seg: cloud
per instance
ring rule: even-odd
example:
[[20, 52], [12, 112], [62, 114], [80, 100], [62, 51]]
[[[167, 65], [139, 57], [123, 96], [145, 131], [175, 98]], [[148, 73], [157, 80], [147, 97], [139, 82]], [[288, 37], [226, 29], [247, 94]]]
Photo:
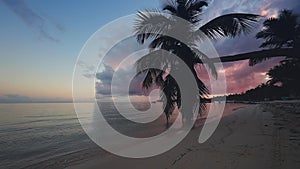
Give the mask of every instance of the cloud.
[[265, 73], [272, 67], [278, 63], [283, 58], [275, 58], [277, 59], [272, 59], [256, 65], [252, 67], [251, 68], [248, 64], [248, 60], [244, 61], [237, 62], [233, 64], [224, 64], [225, 73], [226, 77], [227, 85], [227, 93], [239, 93], [244, 92], [249, 89], [254, 88], [261, 84], [267, 81]]
[[[268, 80], [265, 74], [268, 70], [278, 64], [283, 58], [273, 58], [257, 65], [250, 67], [247, 60], [242, 61], [225, 63], [223, 64], [225, 73], [227, 89], [227, 93], [241, 93], [252, 88], [254, 88]], [[125, 69], [119, 68], [116, 72], [112, 67], [107, 65], [103, 65], [102, 71], [96, 74], [98, 81], [96, 84], [96, 89], [97, 93], [106, 96], [111, 96], [111, 89], [113, 88], [115, 92], [114, 95], [124, 96], [131, 95], [148, 95], [152, 90], [157, 88], [155, 86], [147, 91], [143, 90], [141, 85], [145, 75], [140, 75], [132, 78], [135, 73], [134, 69]], [[204, 82], [210, 90], [210, 83], [208, 78], [208, 74], [205, 68], [196, 68], [199, 76]], [[128, 89], [124, 84], [129, 81], [131, 82]], [[114, 84], [112, 84], [112, 79], [115, 75]]]
[[101, 72], [96, 74], [96, 78], [100, 80], [102, 85], [111, 85], [111, 83], [113, 76], [115, 72], [112, 67], [109, 66], [104, 64], [103, 66], [104, 68], [102, 69], [105, 69]]
[[[96, 82], [96, 90], [97, 94], [106, 95], [111, 95], [111, 90], [115, 91], [114, 92], [113, 95], [123, 96], [132, 95], [147, 95], [147, 92], [142, 89], [142, 87], [141, 83], [145, 75], [140, 74], [142, 75], [135, 76], [135, 70], [132, 68], [125, 69], [119, 68], [116, 72], [111, 66], [107, 65], [103, 65], [102, 67], [102, 71], [96, 74], [96, 78], [98, 79], [98, 82]], [[128, 87], [124, 85], [129, 82], [130, 82], [129, 89]], [[112, 81], [113, 77], [114, 79], [113, 84]]]
[[214, 44], [215, 47], [220, 56], [232, 55], [240, 53], [244, 53], [253, 51], [260, 50], [259, 47], [262, 42], [262, 40], [256, 39], [255, 36], [257, 32], [252, 32], [251, 34], [247, 35], [243, 35], [239, 37], [237, 37], [233, 39], [227, 39], [219, 41], [215, 41]]
[[54, 103], [61, 102], [71, 102], [73, 101], [69, 99], [57, 98], [34, 98], [26, 96], [15, 94], [8, 94], [4, 95], [0, 95], [0, 103], [39, 103], [56, 102]]
[[27, 102], [32, 100], [30, 97], [18, 95], [16, 94], [5, 94], [7, 95], [0, 96], [0, 102]]
[[265, 19], [269, 17], [278, 15], [278, 12], [284, 9], [290, 9], [295, 11], [293, 12], [298, 12], [300, 8], [300, 0], [250, 0], [252, 1], [246, 0], [231, 0], [229, 4], [228, 1], [220, 0], [209, 0], [209, 5], [202, 15], [202, 25], [213, 19], [217, 17], [225, 14], [234, 13], [248, 13], [264, 15], [261, 20], [258, 26], [253, 30], [251, 34], [247, 35], [243, 35], [232, 39], [229, 38], [219, 39], [216, 41], [214, 43], [218, 52], [222, 55], [227, 55], [249, 51], [258, 50], [261, 43], [261, 41], [255, 39], [255, 34], [262, 29], [262, 23]]
[[49, 25], [53, 27], [58, 31], [62, 32], [66, 30], [65, 29], [60, 23], [56, 22], [53, 20], [38, 14], [32, 9], [28, 6], [24, 0], [2, 0], [3, 3], [13, 12], [27, 25], [31, 28], [38, 32], [39, 34], [42, 38], [47, 39], [54, 42], [60, 42], [60, 40], [50, 34], [47, 30], [47, 25]]
[[77, 60], [79, 61], [75, 64], [78, 66], [82, 69], [82, 76], [83, 76], [90, 79], [93, 78], [95, 78], [96, 66], [97, 65], [91, 65], [82, 60]]
[[[96, 74], [96, 78], [98, 81], [96, 84], [96, 90], [97, 94], [101, 94], [102, 95], [107, 96], [111, 95], [111, 88], [117, 93], [113, 93], [121, 96], [133, 95], [138, 96], [144, 95], [148, 95], [151, 90], [150, 88], [149, 91], [142, 89], [141, 83], [144, 78], [143, 74], [136, 76], [135, 68], [134, 63], [138, 56], [137, 54], [131, 57], [128, 57], [134, 54], [134, 53], [144, 49], [148, 49], [147, 44], [142, 45], [138, 44], [135, 37], [131, 36], [122, 40], [118, 43], [113, 46], [105, 56], [102, 56], [100, 51], [100, 54], [103, 58], [102, 63], [99, 67], [99, 71]], [[103, 39], [100, 40], [107, 42], [113, 38], [117, 38], [117, 35], [113, 34], [109, 34], [111, 37], [107, 39], [109, 40]], [[130, 82], [129, 88], [123, 84], [127, 82]], [[86, 73], [85, 76], [92, 73], [95, 70], [90, 71], [85, 71], [91, 73]], [[114, 75], [114, 84], [111, 84]]]
[[[277, 57], [279, 58], [274, 58], [270, 59], [251, 67], [249, 64], [248, 60], [239, 61], [235, 62], [231, 62], [223, 63], [223, 70], [218, 70], [225, 74], [226, 81], [226, 85], [227, 91], [225, 92], [229, 94], [232, 93], [241, 93], [253, 88], [257, 87], [259, 85], [268, 81], [269, 80], [266, 74], [271, 68], [280, 63], [280, 61], [284, 59], [283, 57]], [[198, 77], [202, 80], [209, 90], [210, 92], [211, 90], [210, 81], [207, 70], [206, 69], [201, 67], [201, 68], [197, 66], [196, 68], [195, 66], [197, 73], [198, 71]], [[218, 89], [214, 94], [224, 94], [222, 93], [218, 93]], [[216, 85], [215, 89], [221, 86]], [[219, 85], [224, 85], [220, 83]], [[220, 81], [220, 76], [219, 79]]]
[[[281, 0], [232, 0], [228, 3], [230, 1], [218, 0], [212, 0], [202, 16], [204, 23], [214, 18], [224, 14], [240, 12], [241, 13], [247, 13], [262, 14], [262, 10], [268, 10], [267, 17], [275, 13], [284, 8], [293, 9], [299, 9], [299, 3], [295, 0], [289, 0], [285, 1]], [[267, 81], [265, 74], [268, 70], [279, 62], [282, 58], [275, 58], [277, 59], [272, 59], [252, 67], [248, 66], [248, 61], [243, 61], [231, 63], [225, 63], [224, 66], [227, 81], [228, 93], [241, 93], [262, 83]], [[96, 90], [98, 94], [107, 95], [111, 94], [111, 80], [116, 68], [122, 60], [125, 57], [140, 49], [145, 48], [145, 46], [142, 47], [137, 44], [134, 38], [130, 37], [117, 44], [110, 51], [105, 57], [104, 61], [106, 64], [105, 69], [96, 75], [97, 79], [99, 80], [96, 85]], [[248, 35], [243, 35], [232, 39], [228, 38], [221, 39], [213, 42], [215, 45], [216, 49], [221, 56], [247, 52], [258, 50], [262, 40], [255, 39], [255, 35], [262, 27], [262, 23], [265, 18], [262, 18], [258, 26], [254, 29], [252, 33]], [[132, 80], [130, 75], [135, 73], [133, 69], [124, 69], [118, 69], [119, 74], [116, 78], [115, 85], [112, 86], [117, 93], [121, 95], [126, 95], [130, 94], [135, 95], [146, 94], [141, 88], [141, 83], [143, 76], [136, 77]], [[207, 73], [204, 73], [199, 75], [209, 86]], [[107, 41], [118, 36], [115, 34], [108, 33]], [[127, 81], [131, 81], [130, 87], [128, 90], [123, 84]]]
[[[119, 65], [124, 59], [138, 51], [145, 49], [148, 49], [148, 45], [147, 41], [146, 43], [142, 45], [138, 43], [137, 42], [136, 37], [132, 36], [122, 40], [113, 46], [105, 56], [100, 55], [103, 57], [103, 62], [107, 64], [112, 66], [114, 68], [118, 67]], [[114, 38], [118, 39], [118, 38], [113, 36], [113, 32], [110, 39], [101, 39], [101, 42], [106, 42], [106, 43], [110, 40]]]
[[[266, 18], [277, 15], [280, 10], [285, 9], [292, 9], [296, 14], [300, 9], [300, 0], [251, 0], [253, 1], [245, 0], [233, 0], [228, 3], [228, 1], [218, 0], [211, 0], [208, 8], [204, 11], [203, 18], [203, 24], [210, 20], [221, 15], [238, 12], [247, 13], [262, 14], [266, 15], [260, 20], [259, 26], [254, 29], [250, 34], [230, 39], [231, 38], [227, 38], [219, 39], [216, 41], [212, 41], [216, 49], [220, 56], [233, 55], [233, 54], [244, 53], [257, 50], [261, 50], [259, 47], [262, 42], [262, 40], [255, 38], [256, 33], [262, 29], [262, 23]], [[276, 58], [264, 62], [257, 65], [253, 67], [248, 66], [248, 60], [238, 62], [224, 63], [224, 69], [225, 69], [228, 93], [240, 93], [257, 86], [262, 83], [267, 81], [265, 73], [272, 67], [279, 63], [282, 58]], [[207, 73], [206, 71], [201, 71], [199, 75], [208, 86], [209, 88], [209, 83]]]

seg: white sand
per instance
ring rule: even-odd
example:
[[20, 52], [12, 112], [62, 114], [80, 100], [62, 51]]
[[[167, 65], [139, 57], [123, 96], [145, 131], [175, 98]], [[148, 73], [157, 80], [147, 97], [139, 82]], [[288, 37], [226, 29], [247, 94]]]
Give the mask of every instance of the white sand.
[[[300, 125], [298, 115], [292, 114], [286, 115], [284, 106], [276, 108], [272, 110], [273, 105], [263, 106], [257, 105], [251, 105], [251, 106], [237, 110], [234, 114], [223, 118], [216, 131], [212, 137], [205, 144], [199, 144], [197, 141], [201, 128], [196, 128], [177, 146], [171, 150], [161, 155], [145, 159], [131, 159], [123, 158], [112, 155], [108, 155], [104, 157], [99, 156], [72, 166], [68, 167], [73, 169], [117, 169], [119, 168], [128, 169], [190, 169], [270, 169], [279, 168], [286, 169], [296, 169], [300, 168], [300, 148], [299, 131]], [[269, 111], [263, 111], [262, 107], [266, 107], [264, 108]]]

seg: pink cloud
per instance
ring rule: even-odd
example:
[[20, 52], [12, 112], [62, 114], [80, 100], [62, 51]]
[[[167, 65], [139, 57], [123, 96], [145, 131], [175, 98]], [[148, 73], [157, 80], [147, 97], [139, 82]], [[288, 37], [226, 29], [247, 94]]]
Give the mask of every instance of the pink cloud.
[[[261, 84], [266, 82], [268, 79], [266, 72], [271, 68], [278, 64], [282, 59], [283, 58], [275, 58], [263, 62], [252, 67], [249, 66], [248, 61], [248, 60], [231, 63], [223, 63], [226, 78], [227, 88], [227, 93], [241, 93], [253, 88], [254, 88]], [[198, 71], [198, 76], [207, 86], [210, 89], [208, 74], [206, 70], [207, 69], [201, 69], [198, 67], [196, 67], [197, 73]]]

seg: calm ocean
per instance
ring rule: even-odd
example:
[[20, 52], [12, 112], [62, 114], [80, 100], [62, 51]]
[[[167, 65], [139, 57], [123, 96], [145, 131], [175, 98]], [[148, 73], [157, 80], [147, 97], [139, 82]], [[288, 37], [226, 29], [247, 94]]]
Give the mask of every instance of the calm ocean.
[[49, 103], [43, 104], [39, 103], [33, 104], [0, 104], [0, 111], [1, 115], [0, 122], [0, 151], [1, 149], [0, 158], [1, 168], [21, 168], [45, 161], [58, 156], [63, 156], [78, 151], [90, 148], [91, 146], [95, 146], [84, 133], [79, 123], [72, 103]]
[[[62, 168], [66, 167], [70, 164], [93, 156], [100, 153], [105, 154], [105, 151], [101, 150], [97, 145], [90, 140], [81, 127], [73, 107], [73, 103], [31, 103], [19, 104], [0, 104], [0, 112], [1, 116], [0, 121], [0, 168], [6, 169], [13, 168]], [[158, 134], [166, 129], [165, 124], [164, 117], [162, 116], [150, 124], [139, 128], [142, 132], [136, 131], [132, 135], [132, 129], [133, 131], [137, 124], [124, 123], [123, 117], [116, 113], [112, 105], [108, 104], [100, 106], [106, 114], [107, 120], [116, 128], [129, 135], [140, 137], [145, 137]], [[225, 110], [225, 114], [229, 114], [233, 109], [244, 106], [239, 104], [231, 104], [226, 106]], [[148, 105], [140, 104], [142, 109]], [[147, 131], [148, 135], [144, 135], [145, 131]], [[160, 107], [159, 103], [155, 104]]]

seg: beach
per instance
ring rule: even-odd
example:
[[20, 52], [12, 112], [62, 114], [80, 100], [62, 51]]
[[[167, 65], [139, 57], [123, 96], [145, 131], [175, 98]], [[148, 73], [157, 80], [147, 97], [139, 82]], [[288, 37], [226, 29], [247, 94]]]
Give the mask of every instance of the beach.
[[201, 145], [197, 141], [202, 127], [194, 128], [185, 139], [174, 148], [163, 154], [154, 157], [141, 159], [130, 159], [116, 156], [111, 154], [103, 156], [96, 156], [80, 161], [75, 162], [66, 168], [73, 169], [97, 169], [101, 168], [110, 169], [125, 168], [136, 169], [140, 168], [159, 169], [191, 169], [198, 168], [229, 169], [239, 168], [248, 169], [258, 168], [257, 169], [279, 168], [286, 169], [295, 169], [300, 167], [300, 162], [299, 158], [300, 154], [300, 103], [297, 101], [277, 102], [257, 104], [252, 105], [236, 110], [233, 114], [223, 117], [217, 129], [210, 139]]

